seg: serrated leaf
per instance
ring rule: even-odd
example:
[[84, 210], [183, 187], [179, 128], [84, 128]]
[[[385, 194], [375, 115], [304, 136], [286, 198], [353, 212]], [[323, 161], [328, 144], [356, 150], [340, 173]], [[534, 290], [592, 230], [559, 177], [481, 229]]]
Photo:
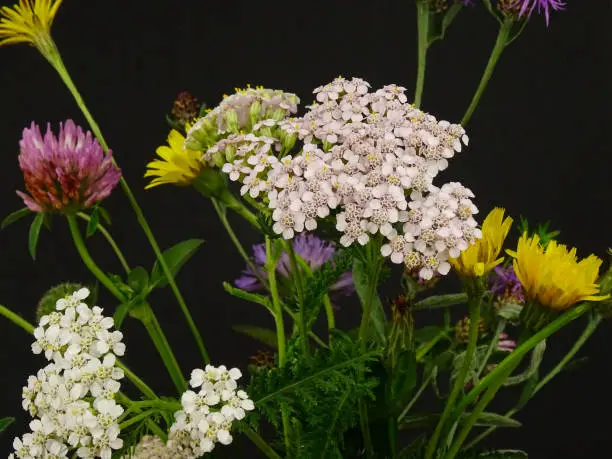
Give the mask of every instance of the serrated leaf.
[[99, 212], [97, 208], [94, 208], [94, 209], [91, 214], [87, 225], [86, 232], [86, 237], [90, 237], [91, 236], [96, 232], [99, 222]]
[[36, 251], [40, 233], [41, 228], [43, 223], [44, 215], [43, 213], [37, 213], [30, 227], [29, 234], [29, 238], [28, 242], [29, 252], [33, 260], [37, 259], [36, 258]]
[[11, 417], [6, 417], [4, 418], [0, 418], [0, 434], [11, 424], [15, 421], [15, 418]]
[[[386, 319], [382, 304], [378, 295], [374, 295], [373, 304], [371, 311], [371, 315], [369, 319], [369, 328], [372, 334], [378, 343], [384, 343], [386, 339], [385, 327]], [[353, 279], [356, 290], [361, 301], [362, 307], [368, 295], [368, 276], [363, 262], [355, 258], [353, 266]]]
[[228, 282], [223, 282], [223, 286], [226, 291], [233, 296], [251, 302], [262, 305], [272, 312], [274, 314], [271, 302], [269, 298], [263, 295], [251, 293], [235, 287]]
[[248, 336], [261, 342], [273, 348], [277, 348], [278, 346], [277, 336], [276, 331], [264, 328], [248, 325], [243, 325], [239, 324], [232, 326], [232, 329], [237, 332]]
[[[197, 250], [204, 242], [204, 240], [198, 239], [188, 239], [190, 240], [183, 241], [166, 250], [162, 255], [173, 277], [175, 277], [178, 272], [187, 261], [195, 254]], [[158, 261], [156, 261], [153, 267], [150, 278], [150, 284], [152, 288], [168, 286], [168, 281]]]
[[465, 304], [467, 301], [467, 293], [458, 293], [456, 294], [437, 295], [431, 296], [423, 300], [416, 303], [414, 307], [416, 310], [423, 309], [434, 309], [443, 308], [456, 305]]
[[32, 212], [29, 208], [25, 207], [14, 212], [13, 212], [3, 219], [1, 224], [0, 229], [3, 229], [14, 223], [19, 220], [28, 215]]

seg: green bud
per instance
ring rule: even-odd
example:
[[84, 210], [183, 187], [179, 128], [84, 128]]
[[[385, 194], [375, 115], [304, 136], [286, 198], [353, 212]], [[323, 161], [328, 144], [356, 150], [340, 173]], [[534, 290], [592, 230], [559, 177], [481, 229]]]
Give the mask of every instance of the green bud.
[[297, 134], [289, 134], [284, 131], [281, 131], [280, 137], [281, 141], [282, 151], [285, 153], [289, 152], [294, 146], [296, 142], [297, 138]]
[[276, 121], [280, 121], [284, 119], [286, 114], [286, 111], [282, 109], [278, 108], [271, 110], [267, 110], [266, 114], [266, 118], [274, 119]]
[[[226, 162], [233, 162], [235, 155], [236, 149], [235, 145], [226, 145], [225, 152], [225, 156]], [[222, 164], [218, 167], [222, 167], [223, 164]]]
[[238, 133], [240, 129], [239, 128], [239, 123], [238, 116], [235, 110], [232, 109], [227, 111], [224, 116], [224, 119], [228, 130], [233, 133]]
[[51, 314], [51, 313], [56, 311], [56, 304], [58, 300], [66, 297], [72, 294], [78, 290], [84, 287], [82, 284], [74, 283], [67, 283], [69, 282], [60, 284], [49, 289], [40, 300], [36, 309], [36, 322], [38, 323], [42, 316]]
[[208, 197], [219, 197], [226, 188], [226, 183], [225, 178], [219, 170], [210, 168], [204, 168], [197, 179], [192, 182], [193, 186], [204, 195]]
[[213, 164], [219, 168], [220, 168], [225, 164], [224, 157], [224, 155], [220, 152], [215, 152], [212, 156]]
[[202, 118], [201, 118], [188, 130], [185, 142], [185, 147], [192, 150], [201, 151], [205, 151], [217, 142], [217, 138], [216, 117], [214, 116], [208, 115]]
[[260, 120], [261, 112], [261, 103], [258, 99], [256, 101], [252, 103], [249, 109], [249, 114], [250, 118], [251, 126], [253, 126]]

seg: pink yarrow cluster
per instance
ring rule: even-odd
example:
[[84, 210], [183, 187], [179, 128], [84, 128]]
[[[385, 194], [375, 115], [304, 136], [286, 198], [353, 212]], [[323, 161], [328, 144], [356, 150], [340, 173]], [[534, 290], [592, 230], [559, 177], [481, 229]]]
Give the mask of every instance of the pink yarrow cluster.
[[117, 184], [121, 176], [121, 172], [112, 162], [111, 152], [105, 153], [99, 143], [94, 139], [89, 131], [86, 133], [71, 120], [67, 120], [60, 128], [59, 136], [55, 136], [49, 124], [44, 137], [39, 126], [33, 122], [30, 127], [24, 129], [20, 147], [19, 163], [24, 176], [27, 194], [19, 191], [17, 193], [24, 201], [25, 205], [34, 212], [46, 212], [76, 210], [89, 207], [107, 197]]
[[[228, 161], [222, 168], [232, 180], [242, 182], [241, 192], [255, 198], [263, 195], [272, 213], [274, 231], [287, 239], [293, 238], [295, 234], [316, 229], [319, 221], [333, 214], [342, 245], [366, 244], [372, 235], [380, 233], [389, 241], [382, 248], [382, 254], [397, 263], [402, 263], [425, 279], [431, 278], [435, 273], [446, 274], [450, 268], [448, 257], [455, 257], [481, 235], [473, 216], [478, 210], [471, 201], [473, 193], [458, 183], [445, 184], [440, 188], [433, 185], [433, 180], [468, 140], [463, 127], [436, 118], [417, 109], [408, 103], [404, 88], [391, 84], [373, 92], [365, 80], [336, 78], [333, 82], [315, 89], [316, 101], [302, 118], [265, 119], [254, 125], [251, 133], [232, 135], [216, 144], [204, 156], [205, 160], [213, 154], [224, 153]], [[302, 149], [294, 156], [286, 154], [297, 138], [302, 141]]]

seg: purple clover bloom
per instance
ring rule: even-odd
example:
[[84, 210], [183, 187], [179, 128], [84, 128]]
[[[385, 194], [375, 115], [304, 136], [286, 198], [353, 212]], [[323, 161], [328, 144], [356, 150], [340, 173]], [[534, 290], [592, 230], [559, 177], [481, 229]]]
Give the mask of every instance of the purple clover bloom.
[[524, 293], [523, 288], [512, 266], [506, 268], [498, 266], [494, 268], [494, 273], [490, 279], [490, 291], [495, 294], [501, 296], [511, 296], [523, 302], [524, 302]]
[[566, 4], [564, 0], [518, 0], [512, 5], [520, 8], [517, 16], [521, 17], [525, 16], [530, 17], [533, 11], [537, 8], [537, 13], [544, 13], [547, 26], [548, 26], [550, 17], [550, 10], [558, 11], [563, 10]]
[[24, 176], [27, 193], [16, 191], [27, 207], [34, 212], [73, 211], [89, 207], [107, 197], [120, 180], [121, 172], [112, 162], [111, 152], [105, 153], [98, 142], [89, 131], [85, 132], [71, 120], [67, 120], [63, 126], [60, 122], [60, 133], [56, 138], [49, 125], [43, 138], [40, 127], [32, 121], [31, 127], [24, 129], [20, 145], [19, 164]]
[[[336, 249], [331, 243], [323, 240], [312, 234], [302, 234], [296, 236], [292, 241], [292, 245], [295, 251], [308, 265], [313, 271], [318, 269], [327, 261], [332, 257]], [[260, 291], [265, 288], [249, 267], [243, 271], [243, 276], [235, 281], [235, 285], [239, 288], [246, 291]], [[351, 272], [346, 272], [340, 276], [337, 282], [330, 287], [330, 294], [334, 293], [348, 295], [354, 292], [354, 284]], [[257, 244], [253, 246], [253, 260], [260, 277], [267, 279], [267, 274], [263, 266], [266, 262], [266, 254], [264, 244]], [[290, 278], [291, 272], [289, 256], [284, 250], [276, 267], [277, 274], [285, 278]]]

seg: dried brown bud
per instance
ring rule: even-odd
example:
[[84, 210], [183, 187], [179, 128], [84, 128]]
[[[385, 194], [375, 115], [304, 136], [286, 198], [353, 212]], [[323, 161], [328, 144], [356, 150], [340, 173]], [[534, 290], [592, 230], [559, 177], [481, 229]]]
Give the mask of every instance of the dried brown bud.
[[[467, 343], [469, 339], [469, 334], [471, 321], [469, 317], [465, 317], [457, 322], [455, 326], [455, 338], [457, 342], [462, 343]], [[478, 333], [481, 334], [486, 330], [484, 318], [480, 317], [478, 324]]]
[[184, 91], [179, 94], [174, 102], [171, 114], [174, 119], [184, 124], [187, 123], [193, 122], [198, 115], [201, 105], [195, 97], [187, 91]]

